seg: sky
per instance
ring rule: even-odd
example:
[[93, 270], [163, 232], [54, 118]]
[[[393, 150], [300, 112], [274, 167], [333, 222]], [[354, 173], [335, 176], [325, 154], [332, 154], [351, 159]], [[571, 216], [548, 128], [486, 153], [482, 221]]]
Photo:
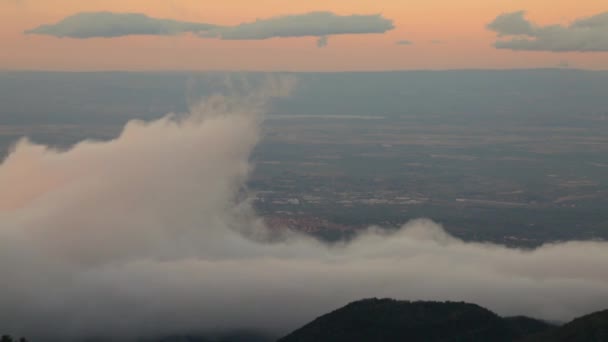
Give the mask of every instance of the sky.
[[[393, 0], [267, 0], [263, 1], [237, 0], [208, 1], [201, 0], [0, 0], [0, 70], [249, 70], [282, 71], [329, 71], [364, 70], [570, 67], [588, 69], [608, 69], [607, 19], [599, 16], [594, 27], [575, 30], [568, 29], [573, 22], [608, 12], [608, 4], [598, 0], [509, 0], [435, 0], [415, 1]], [[220, 29], [206, 32], [194, 31], [157, 35], [128, 34], [124, 36], [75, 38], [52, 35], [33, 30], [45, 24], [55, 24], [70, 16], [89, 12], [108, 12], [112, 15], [127, 13], [137, 13], [151, 19], [170, 19], [181, 22], [210, 24]], [[520, 19], [534, 27], [534, 32], [518, 32], [515, 37], [508, 37], [509, 28], [493, 29], [487, 26], [503, 14], [512, 14], [505, 19], [515, 26]], [[259, 39], [243, 38], [244, 30], [248, 34], [260, 29], [259, 25], [241, 26], [261, 18], [266, 29], [278, 24], [276, 35]], [[343, 21], [330, 25], [328, 34], [306, 31], [307, 27], [327, 27], [326, 19], [308, 16], [315, 12], [325, 12]], [[543, 39], [540, 43], [496, 44], [499, 34], [501, 39]], [[566, 41], [566, 48], [546, 47], [558, 40]], [[352, 29], [335, 35], [333, 30], [353, 24]], [[357, 22], [352, 21], [352, 15], [368, 16]], [[116, 28], [121, 23], [105, 21], [106, 25]], [[303, 24], [306, 32], [292, 36]], [[81, 20], [79, 25], [88, 24], [90, 20]], [[556, 31], [551, 25], [561, 25]], [[284, 20], [267, 21], [278, 17]], [[587, 45], [588, 38], [595, 41]], [[518, 11], [526, 11], [518, 16]]]

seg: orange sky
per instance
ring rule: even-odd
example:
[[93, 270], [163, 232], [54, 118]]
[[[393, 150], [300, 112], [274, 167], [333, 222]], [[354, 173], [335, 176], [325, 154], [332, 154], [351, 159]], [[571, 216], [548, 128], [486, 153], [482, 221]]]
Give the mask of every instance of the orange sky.
[[[596, 0], [396, 0], [264, 0], [258, 1], [242, 0], [0, 0], [0, 69], [93, 70], [287, 70], [301, 71], [479, 68], [555, 67], [564, 60], [576, 68], [608, 69], [608, 53], [574, 53], [516, 52], [494, 49], [491, 45], [496, 35], [483, 27], [499, 14], [524, 9], [531, 20], [540, 24], [567, 23], [574, 19], [592, 15], [608, 10], [608, 3]], [[48, 36], [22, 35], [23, 31], [45, 23], [54, 23], [69, 15], [84, 11], [138, 12], [155, 17], [229, 25], [278, 15], [303, 13], [320, 10], [329, 11], [344, 15], [381, 13], [394, 21], [396, 28], [384, 34], [331, 36], [327, 48], [316, 48], [315, 38], [279, 38], [260, 41], [226, 41], [200, 38], [189, 35], [167, 37], [133, 36], [119, 38], [61, 39]], [[415, 42], [413, 46], [399, 46], [394, 43], [402, 38]], [[442, 40], [444, 44], [431, 44], [430, 40]]]

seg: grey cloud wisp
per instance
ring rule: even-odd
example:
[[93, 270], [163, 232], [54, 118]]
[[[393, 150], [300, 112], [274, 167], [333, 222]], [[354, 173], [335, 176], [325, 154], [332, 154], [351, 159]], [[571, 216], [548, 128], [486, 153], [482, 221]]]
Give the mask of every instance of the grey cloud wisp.
[[578, 19], [566, 26], [556, 24], [543, 26], [535, 24], [527, 19], [524, 10], [500, 15], [487, 25], [488, 29], [497, 33], [500, 39], [495, 42], [494, 46], [499, 49], [563, 52], [608, 52], [608, 12], [601, 13], [590, 17]]
[[409, 40], [400, 40], [395, 43], [398, 45], [402, 45], [406, 46], [413, 45], [413, 42]]
[[563, 320], [608, 307], [608, 244], [603, 242], [572, 242], [547, 245], [529, 252], [488, 244], [463, 242], [447, 234], [440, 226], [428, 220], [415, 220], [394, 231], [371, 228], [350, 241], [330, 247], [308, 237], [294, 233], [278, 235], [268, 231], [241, 194], [251, 168], [249, 156], [260, 137], [260, 118], [265, 98], [287, 94], [291, 81], [280, 80], [265, 86], [251, 84], [257, 93], [211, 98], [192, 109], [189, 115], [173, 115], [151, 122], [129, 122], [118, 139], [106, 142], [83, 142], [66, 151], [59, 151], [21, 140], [0, 166], [0, 271], [2, 282], [0, 297], [0, 331], [43, 341], [70, 341], [90, 335], [116, 341], [156, 335], [236, 329], [252, 329], [283, 334], [347, 302], [366, 297], [391, 297], [403, 299], [463, 300], [478, 303], [505, 315], [525, 314], [541, 318]]
[[327, 44], [329, 36], [348, 34], [365, 34], [384, 33], [394, 28], [393, 22], [379, 14], [369, 15], [339, 15], [329, 12], [313, 12], [302, 14], [280, 16], [244, 23], [234, 26], [224, 26], [201, 23], [184, 22], [173, 20], [152, 18], [143, 14], [131, 13], [91, 12], [72, 15], [55, 24], [42, 25], [24, 33], [31, 34], [41, 34], [59, 37], [82, 38], [104, 37], [108, 38], [132, 35], [171, 35], [188, 32], [197, 34], [201, 37], [228, 40], [260, 40], [281, 37], [318, 37], [318, 47], [323, 47]]
[[205, 31], [215, 27], [215, 25], [200, 23], [186, 22], [168, 19], [162, 19], [152, 18], [140, 13], [85, 12], [73, 15], [66, 18], [55, 24], [42, 25], [38, 27], [24, 32], [27, 34], [39, 34], [60, 37], [78, 38], [82, 39], [100, 37], [109, 38], [133, 35], [174, 35], [187, 32], [191, 33]]
[[326, 47], [328, 43], [328, 37], [326, 36], [322, 36], [318, 38], [317, 43], [317, 47], [322, 48], [322, 47]]

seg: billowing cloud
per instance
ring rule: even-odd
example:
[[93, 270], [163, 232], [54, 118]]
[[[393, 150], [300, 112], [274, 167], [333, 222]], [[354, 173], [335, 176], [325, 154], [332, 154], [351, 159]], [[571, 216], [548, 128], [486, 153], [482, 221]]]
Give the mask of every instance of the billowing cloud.
[[103, 37], [108, 38], [132, 35], [173, 35], [188, 32], [199, 32], [208, 30], [216, 26], [211, 24], [177, 21], [178, 20], [152, 18], [140, 13], [85, 12], [82, 12], [68, 17], [55, 24], [42, 25], [38, 27], [24, 32], [27, 34], [38, 34], [49, 35], [58, 37], [85, 38]]
[[0, 296], [0, 331], [45, 340], [67, 341], [82, 336], [105, 336], [117, 341], [121, 337], [244, 328], [263, 330], [281, 334], [349, 301], [372, 296], [406, 299], [464, 300], [484, 305], [504, 315], [526, 314], [542, 318], [564, 320], [608, 306], [608, 244], [601, 242], [571, 242], [547, 245], [529, 252], [490, 244], [466, 243], [445, 233], [440, 226], [428, 220], [412, 221], [398, 230], [370, 229], [349, 242], [328, 246], [308, 237], [293, 233], [278, 234], [268, 231], [252, 211], [244, 194], [244, 185], [250, 168], [249, 155], [259, 138], [259, 117], [264, 97], [284, 94], [290, 82], [280, 81], [259, 89], [259, 94], [234, 97], [214, 97], [193, 108], [189, 115], [175, 115], [151, 122], [130, 122], [118, 139], [106, 142], [84, 142], [67, 151], [57, 151], [22, 140], [0, 166], [0, 269], [2, 281]]
[[143, 14], [133, 13], [87, 12], [70, 16], [55, 24], [43, 25], [25, 32], [29, 34], [40, 34], [71, 38], [116, 37], [131, 35], [172, 35], [187, 32], [195, 33], [202, 37], [226, 40], [260, 40], [279, 37], [318, 37], [317, 46], [322, 47], [327, 45], [328, 37], [332, 35], [384, 33], [394, 28], [392, 21], [380, 15], [339, 15], [329, 12], [312, 12], [304, 14], [279, 16], [267, 19], [262, 19], [233, 26], [224, 26], [201, 23], [185, 22], [167, 19], [158, 19], [149, 17]]
[[537, 25], [526, 19], [524, 10], [500, 15], [495, 20], [488, 24], [487, 28], [495, 32], [504, 39], [500, 39], [495, 42], [495, 47], [500, 49], [561, 52], [573, 51], [582, 52], [603, 52], [608, 51], [608, 12], [589, 17], [576, 20], [567, 26], [557, 24], [544, 26]]
[[524, 17], [525, 13], [524, 11], [516, 11], [518, 12], [506, 13], [498, 16], [494, 21], [486, 26], [491, 30], [497, 32], [500, 36], [509, 35], [529, 35], [533, 34], [534, 30], [533, 25]]
[[413, 45], [413, 42], [409, 40], [400, 40], [395, 43], [398, 45]]

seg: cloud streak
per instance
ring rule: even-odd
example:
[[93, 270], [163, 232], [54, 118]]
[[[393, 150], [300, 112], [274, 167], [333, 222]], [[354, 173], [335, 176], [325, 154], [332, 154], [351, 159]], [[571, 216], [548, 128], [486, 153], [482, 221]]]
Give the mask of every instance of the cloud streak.
[[143, 14], [137, 13], [88, 12], [73, 15], [66, 18], [55, 24], [42, 25], [36, 28], [24, 32], [27, 34], [34, 34], [49, 35], [62, 38], [64, 37], [81, 39], [101, 37], [106, 38], [112, 38], [133, 35], [157, 35], [162, 36], [171, 35], [175, 35], [188, 32], [195, 33], [208, 30], [215, 27], [215, 25], [200, 23], [186, 22], [168, 19], [161, 19], [149, 17]]
[[526, 19], [524, 10], [500, 15], [487, 25], [488, 29], [497, 33], [500, 39], [495, 42], [494, 46], [499, 49], [530, 51], [575, 52], [608, 52], [608, 12], [601, 13], [590, 17], [578, 19], [566, 26], [557, 24], [542, 26], [536, 24]]
[[118, 139], [106, 142], [84, 142], [67, 151], [57, 151], [22, 140], [0, 166], [0, 272], [3, 286], [0, 295], [0, 331], [45, 340], [53, 338], [64, 341], [86, 336], [105, 336], [114, 340], [159, 334], [248, 328], [281, 334], [349, 301], [372, 296], [410, 299], [463, 300], [479, 303], [505, 315], [526, 314], [542, 318], [563, 320], [608, 306], [608, 244], [600, 242], [572, 242], [548, 245], [529, 252], [489, 244], [467, 243], [446, 234], [440, 226], [428, 220], [412, 221], [398, 230], [369, 229], [348, 243], [328, 246], [301, 234], [269, 232], [252, 211], [242, 191], [251, 167], [248, 156], [259, 139], [260, 116], [266, 98], [287, 93], [291, 82], [280, 80], [265, 86], [252, 85], [258, 91], [252, 95], [213, 97], [193, 108], [189, 115], [172, 115], [153, 122], [130, 122]]
[[231, 27], [221, 27], [210, 31], [210, 35], [226, 40], [259, 40], [280, 37], [324, 37], [332, 35], [353, 34], [361, 34], [384, 33], [394, 28], [392, 21], [380, 15], [348, 15], [344, 16], [335, 14], [330, 12], [311, 12], [304, 14], [279, 16], [266, 19], [261, 19]]
[[194, 33], [201, 37], [225, 40], [261, 40], [273, 38], [304, 37], [318, 37], [318, 47], [323, 47], [327, 45], [328, 37], [334, 35], [355, 34], [377, 34], [384, 33], [394, 28], [393, 22], [379, 14], [371, 15], [339, 15], [329, 12], [313, 12], [302, 14], [280, 16], [243, 23], [235, 26], [224, 26], [201, 23], [184, 22], [175, 20], [151, 18], [143, 14], [133, 13], [90, 12], [76, 14], [66, 18], [55, 24], [43, 25], [25, 32], [27, 34], [36, 34], [49, 35], [57, 37], [86, 38], [102, 37], [110, 38], [134, 35], [173, 35], [183, 33]]

